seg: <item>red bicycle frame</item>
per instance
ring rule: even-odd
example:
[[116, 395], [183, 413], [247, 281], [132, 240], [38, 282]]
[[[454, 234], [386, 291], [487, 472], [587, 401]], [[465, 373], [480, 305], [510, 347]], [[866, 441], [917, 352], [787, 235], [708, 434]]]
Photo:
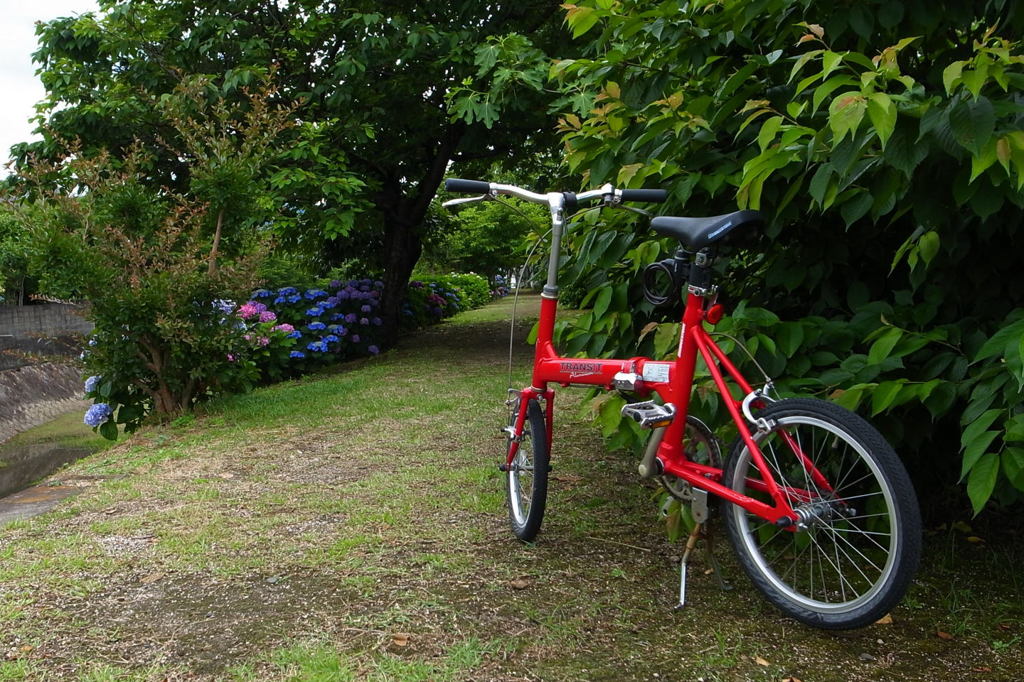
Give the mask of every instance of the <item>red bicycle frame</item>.
[[[662, 381], [643, 380], [636, 390], [642, 394], [653, 392], [676, 407], [676, 415], [667, 428], [657, 452], [663, 473], [679, 477], [694, 486], [732, 502], [773, 523], [785, 518], [791, 520], [797, 518], [788, 500], [806, 501], [814, 497], [807, 491], [787, 487], [784, 492], [776, 483], [741, 411], [742, 401], [735, 398], [719, 366], [723, 367], [745, 396], [755, 391], [703, 327], [710, 314], [715, 320], [721, 311], [720, 306], [705, 308], [705, 298], [692, 292], [688, 294], [676, 360], [669, 362], [657, 362], [643, 356], [628, 359], [576, 358], [558, 356], [553, 343], [553, 331], [557, 308], [557, 296], [543, 294], [531, 386], [520, 391], [521, 405], [532, 399], [544, 399], [550, 452], [553, 417], [554, 392], [548, 385], [572, 386], [594, 386], [612, 391], [614, 378], [620, 374], [666, 378]], [[769, 493], [775, 505], [770, 505], [735, 491], [721, 483], [722, 469], [690, 461], [686, 456], [684, 444], [686, 418], [698, 353], [704, 360], [723, 400], [760, 473], [761, 479], [748, 479], [748, 487]], [[523, 433], [526, 411], [520, 409], [514, 428], [517, 435]], [[514, 440], [508, 454], [508, 465], [515, 458], [518, 443]], [[816, 480], [825, 481], [818, 471], [811, 469]]]

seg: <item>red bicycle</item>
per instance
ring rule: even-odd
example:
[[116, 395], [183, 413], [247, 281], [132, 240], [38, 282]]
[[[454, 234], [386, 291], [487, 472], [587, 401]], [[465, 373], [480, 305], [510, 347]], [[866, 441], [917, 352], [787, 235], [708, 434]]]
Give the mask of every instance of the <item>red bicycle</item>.
[[[761, 215], [751, 210], [704, 218], [657, 216], [649, 225], [657, 233], [681, 243], [673, 257], [649, 266], [648, 273], [661, 273], [687, 292], [676, 359], [666, 362], [643, 357], [624, 359], [562, 357], [552, 344], [558, 297], [557, 282], [560, 242], [567, 218], [582, 202], [599, 201], [599, 207], [618, 207], [625, 201], [661, 202], [667, 197], [662, 190], [620, 190], [608, 185], [582, 193], [557, 192], [542, 194], [503, 184], [449, 178], [446, 190], [481, 195], [444, 203], [448, 206], [509, 195], [548, 206], [551, 218], [551, 253], [542, 298], [531, 384], [520, 390], [510, 389], [506, 460], [500, 467], [505, 474], [509, 515], [514, 534], [523, 541], [532, 541], [539, 532], [545, 510], [552, 439], [555, 386], [585, 386], [620, 391], [650, 399], [625, 405], [621, 412], [653, 432], [638, 470], [641, 478], [657, 478], [672, 496], [690, 505], [696, 523], [681, 564], [680, 605], [685, 601], [686, 564], [708, 512], [709, 493], [730, 503], [722, 506], [728, 536], [739, 562], [755, 586], [776, 607], [805, 624], [826, 629], [850, 629], [870, 624], [886, 614], [903, 596], [917, 569], [921, 547], [921, 522], [915, 492], [903, 464], [878, 431], [855, 413], [819, 399], [778, 398], [769, 378], [759, 389], [749, 383], [708, 332], [722, 317], [711, 270], [718, 242], [731, 233], [761, 225]], [[739, 434], [723, 463], [716, 437], [704, 423], [687, 413], [698, 355], [703, 359]], [[741, 398], [735, 397], [728, 380], [738, 387]]]

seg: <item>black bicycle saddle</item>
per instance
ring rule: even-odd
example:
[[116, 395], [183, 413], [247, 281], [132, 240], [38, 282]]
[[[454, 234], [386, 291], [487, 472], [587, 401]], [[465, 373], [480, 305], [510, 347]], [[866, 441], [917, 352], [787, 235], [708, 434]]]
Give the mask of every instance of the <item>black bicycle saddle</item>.
[[742, 227], [763, 225], [764, 221], [760, 213], [752, 210], [744, 210], [722, 215], [702, 218], [661, 216], [652, 219], [650, 226], [657, 234], [676, 238], [686, 249], [696, 251], [723, 238], [738, 228]]

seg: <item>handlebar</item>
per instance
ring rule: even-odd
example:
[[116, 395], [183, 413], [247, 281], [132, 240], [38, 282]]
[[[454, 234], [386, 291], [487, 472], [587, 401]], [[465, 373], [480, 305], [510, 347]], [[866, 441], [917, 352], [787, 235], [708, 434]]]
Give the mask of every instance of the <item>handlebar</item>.
[[484, 196], [468, 199], [458, 199], [443, 203], [445, 206], [478, 201], [501, 194], [516, 196], [530, 202], [552, 205], [556, 197], [571, 198], [577, 202], [601, 198], [606, 204], [613, 205], [626, 201], [657, 203], [665, 201], [668, 195], [665, 190], [655, 189], [616, 189], [608, 183], [599, 188], [577, 194], [563, 193], [539, 194], [516, 186], [472, 180], [450, 178], [445, 180], [445, 189], [451, 192], [478, 193]]

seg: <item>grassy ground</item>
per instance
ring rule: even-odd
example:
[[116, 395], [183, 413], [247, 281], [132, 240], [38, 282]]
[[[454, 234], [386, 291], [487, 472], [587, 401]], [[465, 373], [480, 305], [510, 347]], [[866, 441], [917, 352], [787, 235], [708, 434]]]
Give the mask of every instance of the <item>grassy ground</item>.
[[[679, 547], [667, 544], [651, 503], [652, 487], [638, 486], [631, 458], [608, 453], [582, 417], [570, 390], [560, 393], [551, 494], [543, 533], [535, 545], [518, 544], [507, 529], [502, 482], [495, 466], [501, 455], [506, 380], [507, 300], [406, 339], [399, 348], [380, 357], [349, 364], [334, 372], [227, 399], [173, 425], [140, 433], [128, 442], [79, 462], [57, 476], [92, 482], [85, 492], [45, 516], [0, 527], [0, 679], [461, 680], [1022, 680], [1022, 542], [970, 541], [964, 529], [932, 532], [921, 577], [888, 623], [842, 634], [816, 632], [787, 619], [763, 602], [740, 574], [722, 537], [717, 550], [736, 589], [720, 592], [698, 555], [688, 594], [691, 607], [673, 612]], [[520, 367], [528, 362], [529, 348], [519, 344], [515, 356]]]

